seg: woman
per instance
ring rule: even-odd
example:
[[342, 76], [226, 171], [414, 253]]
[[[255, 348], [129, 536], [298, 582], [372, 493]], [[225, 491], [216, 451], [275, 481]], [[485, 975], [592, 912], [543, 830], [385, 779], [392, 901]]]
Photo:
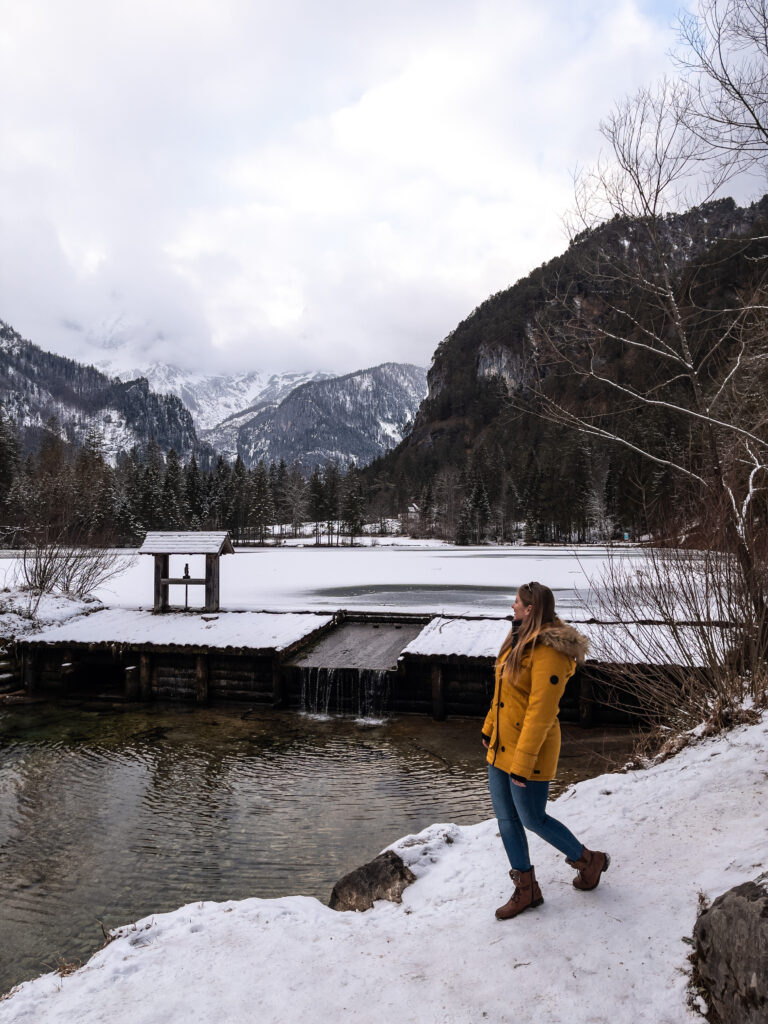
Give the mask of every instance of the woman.
[[582, 663], [589, 643], [582, 634], [556, 617], [553, 592], [541, 583], [532, 582], [519, 587], [513, 607], [515, 621], [496, 660], [494, 697], [483, 727], [483, 743], [487, 750], [490, 795], [511, 867], [510, 875], [516, 887], [510, 900], [496, 911], [497, 919], [509, 919], [544, 902], [530, 861], [525, 829], [530, 829], [566, 855], [567, 863], [579, 871], [573, 883], [578, 890], [593, 890], [599, 883], [601, 874], [608, 869], [610, 857], [602, 852], [588, 850], [564, 825], [545, 813], [550, 781], [555, 777], [560, 747], [560, 730], [557, 715], [560, 700], [577, 662]]

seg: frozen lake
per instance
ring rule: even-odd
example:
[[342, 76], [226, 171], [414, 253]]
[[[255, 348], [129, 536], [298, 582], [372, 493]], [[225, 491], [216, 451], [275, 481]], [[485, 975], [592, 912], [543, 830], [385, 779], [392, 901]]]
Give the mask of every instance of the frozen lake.
[[[609, 556], [605, 547], [560, 548], [540, 547], [475, 547], [421, 546], [412, 544], [339, 548], [291, 546], [240, 549], [221, 560], [221, 609], [355, 609], [458, 614], [508, 614], [518, 585], [535, 579], [554, 590], [558, 607], [565, 617], [579, 618], [585, 614], [582, 602], [589, 588], [589, 579], [598, 576]], [[97, 591], [97, 596], [111, 607], [151, 607], [153, 590], [153, 558], [139, 555], [122, 575]], [[187, 561], [192, 576], [204, 573], [203, 557], [174, 556], [171, 560], [171, 575], [181, 575]], [[202, 604], [202, 588], [190, 588], [190, 607]], [[172, 603], [184, 605], [183, 587], [170, 590]], [[632, 551], [622, 551], [622, 557], [636, 557]]]

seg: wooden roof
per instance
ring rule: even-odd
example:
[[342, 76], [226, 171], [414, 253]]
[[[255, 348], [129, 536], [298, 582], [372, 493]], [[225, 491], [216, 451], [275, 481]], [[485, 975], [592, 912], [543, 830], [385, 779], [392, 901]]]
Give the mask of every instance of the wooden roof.
[[144, 541], [139, 550], [139, 554], [213, 554], [218, 555], [235, 552], [228, 531], [151, 531], [146, 534]]

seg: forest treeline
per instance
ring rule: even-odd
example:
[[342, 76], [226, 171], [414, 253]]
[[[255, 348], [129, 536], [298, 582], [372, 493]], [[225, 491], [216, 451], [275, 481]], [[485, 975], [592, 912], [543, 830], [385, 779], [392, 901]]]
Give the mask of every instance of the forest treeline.
[[[463, 544], [487, 542], [596, 539], [616, 532], [617, 526], [591, 492], [575, 487], [569, 492], [563, 480], [535, 468], [527, 489], [506, 470], [500, 452], [481, 446], [468, 453], [462, 468], [442, 467], [420, 487], [404, 474], [390, 482], [352, 466], [341, 467], [333, 461], [308, 473], [298, 463], [262, 462], [248, 470], [239, 457], [232, 465], [220, 456], [209, 469], [201, 468], [194, 455], [183, 461], [173, 448], [165, 454], [155, 442], [120, 455], [114, 466], [107, 459], [99, 436], [93, 431], [80, 447], [64, 442], [54, 422], [49, 424], [38, 450], [22, 458], [21, 446], [10, 421], [0, 417], [0, 523], [2, 545], [16, 547], [43, 537], [65, 542], [128, 546], [139, 544], [147, 530], [227, 529], [236, 541], [266, 543], [307, 532], [309, 522], [318, 543], [348, 542], [366, 530], [383, 533], [399, 530], [415, 537], [437, 537]], [[574, 444], [571, 465], [574, 477], [596, 471], [583, 446]]]
[[342, 470], [334, 462], [307, 475], [298, 464], [288, 467], [285, 462], [260, 463], [248, 470], [239, 457], [232, 465], [220, 456], [209, 470], [201, 468], [194, 455], [184, 462], [173, 448], [166, 453], [152, 440], [142, 451], [134, 447], [110, 465], [95, 431], [78, 447], [65, 443], [52, 422], [38, 450], [21, 460], [20, 444], [9, 421], [0, 418], [0, 521], [3, 545], [16, 547], [45, 538], [67, 543], [126, 546], [139, 544], [147, 530], [228, 529], [235, 540], [263, 542], [301, 531], [302, 524], [312, 521], [318, 538], [337, 543], [341, 534], [351, 539], [363, 532], [366, 504], [360, 473], [352, 465]]

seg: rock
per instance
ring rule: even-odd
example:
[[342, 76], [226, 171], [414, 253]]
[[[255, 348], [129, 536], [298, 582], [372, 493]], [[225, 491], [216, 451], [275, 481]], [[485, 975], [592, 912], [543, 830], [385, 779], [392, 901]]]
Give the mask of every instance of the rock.
[[402, 891], [417, 878], [394, 851], [388, 850], [343, 877], [334, 886], [329, 903], [331, 909], [342, 911], [364, 911], [371, 908], [375, 900], [384, 899], [398, 903], [402, 902]]
[[768, 1019], [768, 871], [757, 879], [735, 887], [717, 898], [709, 909], [700, 914], [694, 928], [694, 939], [701, 982], [708, 991], [711, 1004], [724, 1024], [764, 1024]]

